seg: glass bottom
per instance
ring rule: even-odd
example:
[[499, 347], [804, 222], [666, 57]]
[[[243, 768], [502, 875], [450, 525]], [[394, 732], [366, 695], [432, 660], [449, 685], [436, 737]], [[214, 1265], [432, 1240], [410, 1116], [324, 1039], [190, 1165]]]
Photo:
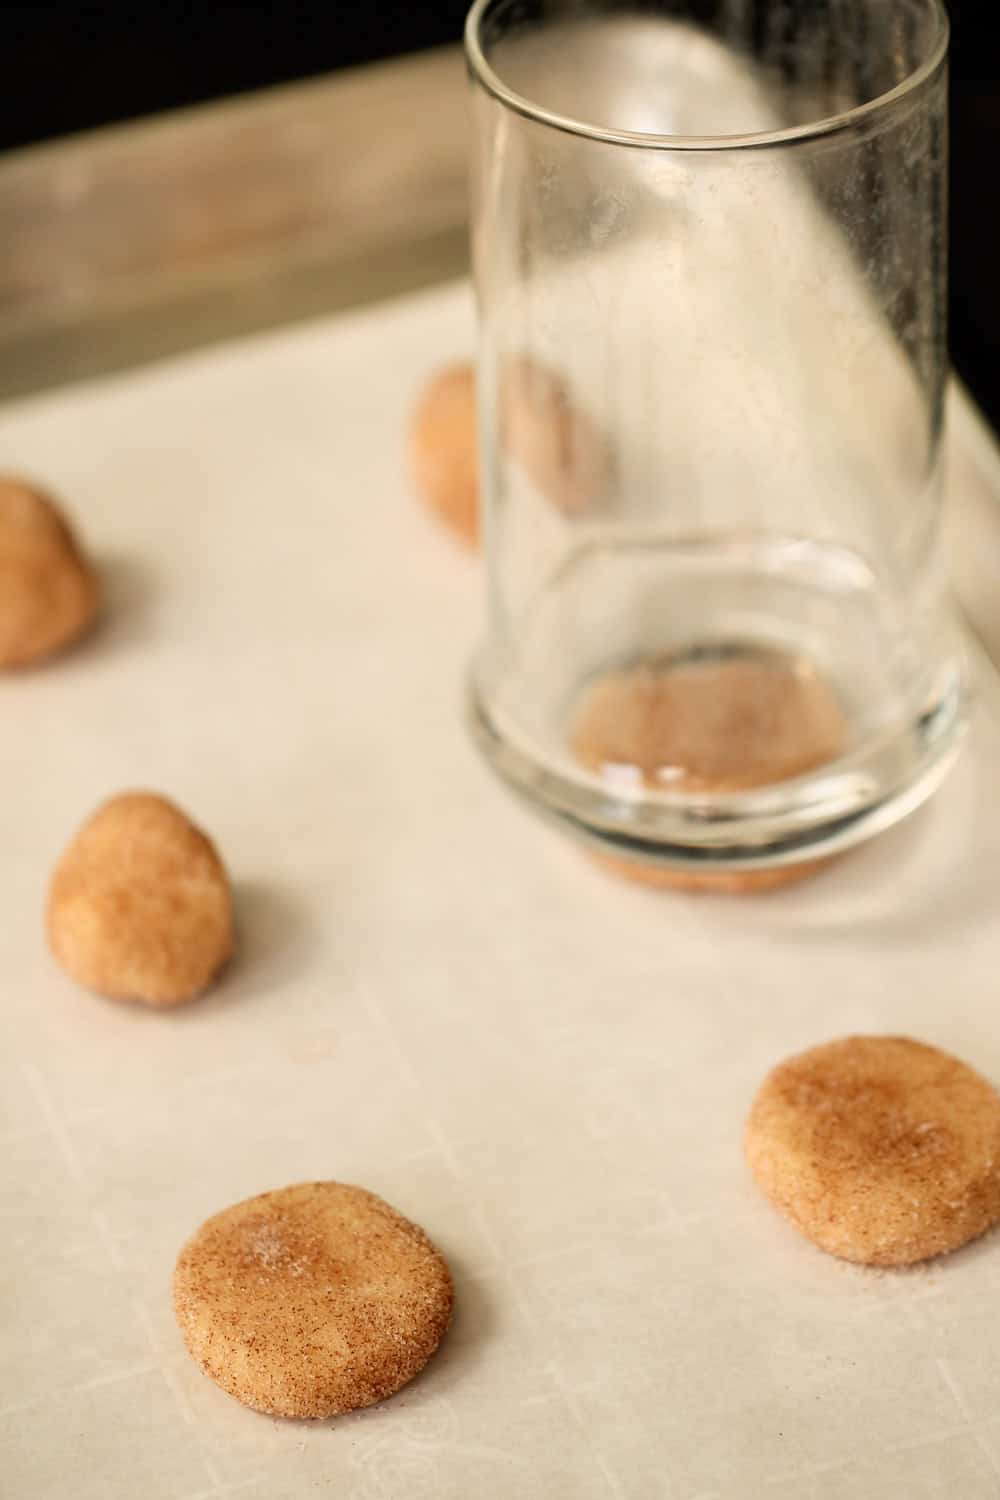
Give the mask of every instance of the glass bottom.
[[526, 612], [514, 646], [484, 652], [474, 670], [469, 715], [475, 738], [500, 776], [536, 809], [615, 855], [681, 870], [765, 869], [830, 855], [888, 827], [922, 802], [939, 784], [957, 751], [968, 714], [962, 652], [946, 627], [934, 631], [934, 651], [913, 633], [913, 599], [904, 608], [857, 553], [804, 539], [734, 535], [674, 541], [591, 543], [575, 551]]

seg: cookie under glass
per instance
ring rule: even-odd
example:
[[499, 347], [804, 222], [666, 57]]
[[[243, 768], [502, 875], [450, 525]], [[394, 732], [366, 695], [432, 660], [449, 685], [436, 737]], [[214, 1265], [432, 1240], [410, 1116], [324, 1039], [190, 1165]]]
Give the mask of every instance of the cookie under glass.
[[623, 5], [607, 0], [476, 0], [466, 28], [478, 134], [473, 240], [480, 324], [479, 414], [489, 618], [471, 685], [471, 724], [491, 764], [532, 806], [615, 853], [679, 868], [765, 868], [830, 854], [888, 826], [925, 799], [951, 765], [968, 716], [961, 647], [944, 599], [938, 537], [945, 376], [945, 123], [947, 20], [937, 0], [733, 1]]

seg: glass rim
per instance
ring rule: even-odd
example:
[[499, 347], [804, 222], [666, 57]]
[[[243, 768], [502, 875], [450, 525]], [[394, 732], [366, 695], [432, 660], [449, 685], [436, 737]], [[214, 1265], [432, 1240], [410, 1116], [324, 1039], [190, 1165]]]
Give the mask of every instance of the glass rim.
[[563, 132], [609, 145], [661, 151], [730, 151], [803, 142], [837, 134], [886, 111], [916, 91], [938, 71], [947, 55], [950, 32], [949, 18], [941, 0], [927, 0], [936, 25], [936, 34], [926, 57], [896, 85], [873, 98], [838, 113], [774, 131], [699, 135], [665, 134], [608, 128], [549, 109], [510, 88], [488, 61], [482, 39], [482, 26], [488, 11], [503, 0], [474, 0], [467, 16], [464, 31], [464, 46], [467, 63], [472, 76], [493, 98], [512, 111], [532, 121]]

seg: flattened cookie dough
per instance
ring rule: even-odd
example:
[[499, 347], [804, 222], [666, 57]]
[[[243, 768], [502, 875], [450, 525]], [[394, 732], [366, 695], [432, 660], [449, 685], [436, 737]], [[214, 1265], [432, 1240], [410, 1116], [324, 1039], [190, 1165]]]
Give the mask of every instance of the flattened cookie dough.
[[326, 1418], [382, 1401], [410, 1381], [433, 1355], [449, 1323], [454, 1292], [447, 1264], [425, 1233], [378, 1197], [359, 1187], [330, 1182], [295, 1185], [242, 1201], [207, 1220], [180, 1252], [173, 1280], [176, 1316], [188, 1350], [204, 1372], [231, 1395], [258, 1411], [281, 1417]]
[[56, 867], [49, 890], [47, 925], [51, 950], [64, 969], [81, 984], [111, 998], [137, 1000], [162, 1008], [190, 1000], [206, 989], [229, 958], [234, 946], [232, 901], [227, 873], [211, 841], [170, 800], [152, 793], [136, 792], [119, 795], [101, 806], [75, 836]]
[[[588, 686], [577, 706], [569, 733], [575, 758], [608, 785], [699, 793], [738, 793], [789, 779], [829, 762], [843, 751], [848, 733], [843, 711], [831, 685], [809, 664], [771, 652], [638, 666], [604, 675]], [[670, 869], [599, 854], [603, 867], [636, 883], [678, 890], [735, 893], [772, 891], [815, 874], [829, 861], [813, 860], [761, 870], [722, 871]]]
[[100, 590], [95, 572], [85, 557], [67, 521], [54, 500], [34, 486], [13, 477], [0, 475], [0, 669], [23, 667], [50, 657], [70, 645], [90, 628], [99, 612]]
[[902, 1037], [856, 1036], [818, 1046], [778, 1065], [765, 1080], [754, 1101], [746, 1129], [745, 1150], [752, 1173], [767, 1196], [813, 1243], [837, 1257], [874, 1266], [906, 1266], [956, 1249], [983, 1233], [1000, 1218], [1000, 1097], [987, 1081], [959, 1060], [931, 1046]]
[[640, 782], [651, 790], [717, 793], [737, 793], [791, 779], [832, 760], [844, 750], [847, 728], [840, 703], [826, 680], [807, 663], [769, 653], [643, 665], [603, 675], [588, 687], [575, 713], [570, 736], [577, 759], [611, 785]]
[[603, 869], [635, 884], [641, 884], [652, 888], [737, 895], [776, 890], [810, 877], [831, 863], [829, 859], [812, 860], [771, 868], [725, 871], [677, 869], [627, 859], [620, 856], [598, 853], [593, 856]]

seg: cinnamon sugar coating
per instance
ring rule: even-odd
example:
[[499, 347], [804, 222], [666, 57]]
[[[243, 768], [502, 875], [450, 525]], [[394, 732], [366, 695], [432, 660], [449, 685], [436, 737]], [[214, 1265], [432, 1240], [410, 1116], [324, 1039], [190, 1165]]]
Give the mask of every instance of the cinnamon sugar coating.
[[[594, 423], [576, 401], [564, 377], [530, 356], [518, 355], [504, 360], [499, 377], [498, 409], [498, 439], [506, 455], [557, 510], [571, 517], [585, 512], [607, 486], [608, 450]], [[416, 491], [453, 533], [469, 546], [478, 546], [480, 534], [480, 492], [476, 373], [472, 362], [459, 362], [444, 368], [427, 383], [417, 404], [409, 432], [409, 466]]]
[[778, 867], [757, 869], [707, 870], [667, 867], [600, 852], [593, 856], [599, 865], [610, 873], [633, 883], [659, 889], [738, 895], [776, 890], [810, 877], [830, 863], [830, 859], [816, 859]]
[[444, 368], [426, 386], [414, 411], [409, 437], [409, 464], [416, 492], [460, 540], [472, 548], [479, 540], [479, 468], [475, 368], [468, 361]]
[[652, 790], [735, 794], [795, 777], [834, 759], [845, 747], [846, 725], [842, 708], [827, 681], [808, 664], [774, 654], [724, 657], [638, 666], [606, 674], [589, 685], [576, 711], [570, 737], [577, 760], [607, 780], [628, 771]]
[[100, 590], [96, 574], [84, 554], [70, 526], [55, 500], [33, 485], [12, 477], [0, 475], [0, 668], [23, 667], [47, 658], [70, 645], [90, 629], [99, 610]]
[[583, 516], [603, 494], [608, 484], [609, 458], [607, 444], [595, 422], [583, 408], [565, 377], [542, 361], [526, 354], [507, 358], [500, 374], [500, 413], [501, 439], [504, 450], [555, 508], [569, 517]]
[[807, 1237], [824, 1250], [851, 1261], [886, 1267], [908, 1265], [954, 1250], [983, 1233], [1000, 1218], [1000, 1096], [986, 1080], [961, 1061], [933, 1047], [904, 1037], [855, 1036], [821, 1045], [783, 1062], [767, 1076], [752, 1105], [744, 1143], [751, 1172], [767, 1196]]
[[[809, 664], [774, 653], [647, 664], [605, 674], [590, 683], [578, 703], [569, 732], [575, 759], [613, 788], [710, 794], [740, 793], [793, 778], [832, 760], [845, 748], [848, 726], [833, 687]], [[677, 890], [740, 893], [778, 889], [812, 875], [829, 861], [815, 859], [772, 868], [733, 870], [672, 869], [600, 853], [598, 860], [608, 870], [636, 883]]]
[[111, 998], [137, 1000], [160, 1008], [190, 1000], [206, 989], [232, 954], [234, 943], [232, 900], [227, 873], [210, 839], [172, 802], [151, 792], [122, 793], [103, 804], [76, 834], [59, 861], [50, 884], [46, 926], [51, 950], [62, 966], [79, 983]]
[[187, 1348], [202, 1370], [227, 1392], [255, 1410], [282, 1417], [325, 1418], [373, 1404], [395, 1393], [418, 1373], [434, 1353], [450, 1320], [453, 1296], [449, 1267], [425, 1233], [378, 1197], [360, 1187], [331, 1182], [299, 1184], [244, 1200], [207, 1220], [181, 1250], [174, 1275], [174, 1308]]

